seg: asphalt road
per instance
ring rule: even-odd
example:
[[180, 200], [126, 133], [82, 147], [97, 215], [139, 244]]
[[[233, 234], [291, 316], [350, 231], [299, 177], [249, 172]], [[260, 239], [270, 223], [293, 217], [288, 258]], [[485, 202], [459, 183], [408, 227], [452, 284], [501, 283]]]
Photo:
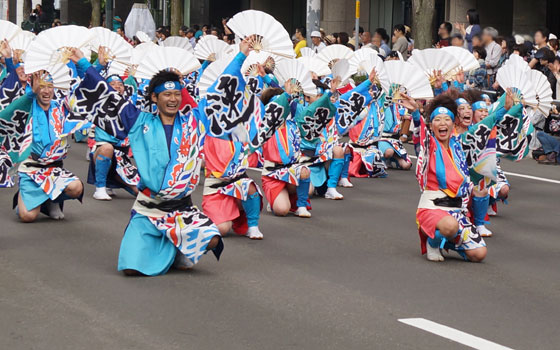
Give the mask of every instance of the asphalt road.
[[[0, 219], [0, 349], [464, 349], [468, 347], [399, 322], [401, 318], [424, 318], [515, 349], [558, 349], [560, 340], [559, 324], [560, 304], [560, 184], [510, 176], [512, 187], [509, 205], [500, 207], [499, 217], [492, 220], [493, 238], [487, 239], [489, 250], [487, 260], [481, 264], [464, 263], [452, 257], [443, 263], [431, 263], [421, 256], [415, 222], [415, 212], [419, 195], [418, 187], [412, 172], [392, 171], [387, 179], [354, 179], [355, 188], [340, 190], [346, 197], [343, 201], [313, 200], [313, 219], [277, 218], [264, 211], [261, 220], [264, 241], [228, 236], [225, 240], [226, 248], [220, 263], [208, 255], [190, 272], [173, 271], [164, 276], [149, 278], [127, 278], [116, 271], [118, 250], [133, 199], [122, 190], [111, 203], [92, 200], [93, 187], [87, 185], [84, 203], [67, 202], [64, 222], [54, 222], [45, 217], [33, 224], [20, 224], [11, 208], [12, 189], [0, 191]], [[560, 180], [560, 167], [538, 165], [530, 159], [517, 164], [503, 162], [506, 171]], [[74, 144], [65, 167], [86, 179], [85, 147]], [[200, 204], [200, 190], [194, 202]]]

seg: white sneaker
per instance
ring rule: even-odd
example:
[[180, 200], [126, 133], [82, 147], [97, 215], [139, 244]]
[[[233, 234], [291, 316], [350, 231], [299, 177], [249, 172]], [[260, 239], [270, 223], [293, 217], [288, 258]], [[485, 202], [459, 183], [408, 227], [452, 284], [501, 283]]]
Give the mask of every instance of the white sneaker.
[[478, 225], [480, 226], [476, 226], [477, 230], [477, 232], [481, 235], [479, 236], [486, 237], [490, 237], [492, 236], [492, 232], [487, 228], [486, 229], [485, 225]]
[[107, 192], [106, 187], [96, 187], [96, 189], [93, 195], [93, 198], [97, 200], [101, 200], [108, 201], [112, 200], [112, 199]]
[[440, 262], [445, 260], [439, 248], [439, 247], [434, 248], [429, 245], [431, 244], [426, 243], [427, 251], [427, 259], [430, 261]]
[[188, 258], [183, 254], [177, 250], [176, 254], [175, 259], [172, 266], [176, 269], [185, 271], [193, 268], [194, 267], [194, 263]]
[[60, 220], [64, 219], [64, 215], [61, 209], [59, 204], [54, 202], [50, 202], [49, 205], [49, 217], [55, 220]]
[[497, 212], [493, 210], [492, 206], [489, 206], [487, 212], [488, 215], [491, 216], [496, 216], [497, 214]]
[[254, 227], [250, 227], [248, 228], [248, 232], [246, 233], [246, 237], [247, 237], [254, 240], [261, 240], [263, 239], [263, 235], [260, 231], [257, 225]]
[[353, 186], [353, 185], [349, 180], [348, 178], [341, 178], [338, 183], [338, 187], [339, 186], [346, 188], [352, 188]]
[[270, 203], [267, 203], [266, 211], [270, 213], [272, 213], [272, 209]]
[[337, 200], [341, 200], [344, 198], [343, 195], [338, 192], [337, 192], [336, 188], [328, 188], [326, 193], [325, 194], [325, 198], [328, 199]]
[[112, 188], [107, 188], [106, 191], [109, 196], [112, 196], [110, 197], [116, 196], [116, 194]]
[[306, 207], [298, 207], [294, 214], [295, 215], [299, 217], [305, 218], [309, 218], [311, 217], [311, 213], [308, 211]]
[[87, 148], [86, 152], [86, 156], [85, 157], [87, 161], [90, 161], [91, 157], [91, 149]]

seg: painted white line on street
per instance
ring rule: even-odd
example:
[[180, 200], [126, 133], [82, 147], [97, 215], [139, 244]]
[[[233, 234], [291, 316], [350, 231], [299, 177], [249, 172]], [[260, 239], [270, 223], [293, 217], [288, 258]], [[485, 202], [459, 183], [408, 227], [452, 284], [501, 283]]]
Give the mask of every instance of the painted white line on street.
[[409, 318], [405, 319], [399, 319], [398, 321], [448, 339], [475, 349], [486, 350], [514, 350], [512, 349], [501, 345], [469, 334], [447, 326], [422, 318]]
[[[545, 178], [529, 175], [503, 171], [507, 175], [525, 178], [539, 181], [552, 183], [559, 184], [560, 184], [560, 180], [557, 180]], [[409, 155], [409, 157], [413, 159], [417, 159], [417, 157], [415, 156]]]

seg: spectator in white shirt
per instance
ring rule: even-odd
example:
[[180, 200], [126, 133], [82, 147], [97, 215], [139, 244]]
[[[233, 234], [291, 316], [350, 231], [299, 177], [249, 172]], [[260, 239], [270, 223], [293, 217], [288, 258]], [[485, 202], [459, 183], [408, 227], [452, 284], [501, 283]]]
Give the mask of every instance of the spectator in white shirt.
[[326, 47], [325, 43], [323, 43], [321, 37], [321, 33], [318, 31], [314, 31], [311, 33], [312, 49], [315, 53], [319, 53], [322, 49]]
[[489, 87], [494, 83], [495, 76], [497, 69], [498, 64], [502, 53], [502, 48], [495, 40], [498, 35], [498, 31], [492, 27], [486, 27], [483, 31], [482, 39], [487, 55], [485, 61], [489, 82]]

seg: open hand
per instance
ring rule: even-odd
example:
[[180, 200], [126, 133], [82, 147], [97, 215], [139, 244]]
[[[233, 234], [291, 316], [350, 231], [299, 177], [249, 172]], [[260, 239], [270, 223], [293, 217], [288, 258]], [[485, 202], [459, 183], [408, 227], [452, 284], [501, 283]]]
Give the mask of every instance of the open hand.
[[7, 39], [5, 39], [1, 42], [0, 49], [0, 55], [4, 57], [5, 58], [11, 58], [12, 56], [12, 52], [11, 48]]
[[70, 60], [76, 64], [81, 58], [84, 58], [84, 54], [83, 53], [80, 49], [76, 48], [71, 48], [70, 51], [71, 55], [69, 57]]
[[401, 99], [399, 103], [399, 104], [408, 109], [411, 114], [419, 109], [419, 105], [417, 101], [413, 98], [409, 96], [406, 94], [402, 93], [401, 95]]

